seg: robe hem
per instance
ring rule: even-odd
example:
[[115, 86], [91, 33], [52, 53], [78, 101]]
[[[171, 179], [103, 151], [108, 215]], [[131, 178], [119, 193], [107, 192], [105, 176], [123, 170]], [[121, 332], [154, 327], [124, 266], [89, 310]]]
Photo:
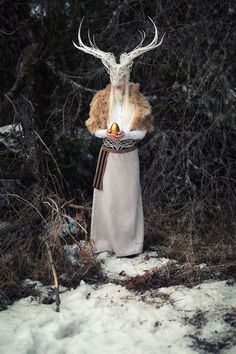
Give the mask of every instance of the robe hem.
[[115, 254], [115, 256], [119, 257], [132, 255], [140, 253], [143, 253], [143, 249], [142, 251], [138, 250], [140, 251], [135, 250], [137, 251], [133, 251], [130, 253], [131, 252], [125, 253], [116, 253], [114, 250], [110, 249], [105, 249], [99, 250], [95, 249], [97, 250], [93, 252], [96, 253], [107, 252], [111, 252]]

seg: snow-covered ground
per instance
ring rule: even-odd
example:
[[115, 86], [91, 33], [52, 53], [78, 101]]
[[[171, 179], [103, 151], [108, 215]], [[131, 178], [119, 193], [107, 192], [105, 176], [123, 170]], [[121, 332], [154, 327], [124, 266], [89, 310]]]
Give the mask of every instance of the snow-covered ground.
[[[156, 252], [146, 252], [134, 258], [118, 258], [107, 253], [100, 253], [97, 258], [101, 261], [103, 272], [110, 276], [111, 282], [103, 285], [90, 285], [82, 281], [76, 289], [69, 290], [61, 288], [61, 299], [60, 312], [55, 312], [55, 304], [48, 305], [40, 304], [39, 300], [30, 296], [16, 302], [0, 313], [0, 354], [104, 354], [109, 353], [161, 354], [169, 353], [180, 354], [203, 353], [209, 352], [231, 354], [236, 353], [236, 346], [230, 348], [226, 346], [221, 350], [221, 343], [230, 342], [233, 337], [233, 329], [235, 332], [235, 318], [236, 294], [236, 286], [225, 281], [206, 281], [192, 288], [188, 288], [182, 285], [163, 288], [143, 294], [136, 294], [119, 285], [112, 284], [112, 280], [131, 277], [166, 263], [168, 259], [158, 258]], [[36, 284], [40, 289], [40, 282]]]
[[160, 266], [164, 265], [170, 261], [168, 258], [158, 257], [157, 252], [147, 252], [140, 254], [134, 258], [128, 258], [124, 257], [120, 258], [118, 257], [110, 256], [109, 252], [101, 252], [97, 257], [101, 262], [103, 272], [111, 279], [124, 279], [131, 276], [139, 275], [143, 275], [147, 271]]

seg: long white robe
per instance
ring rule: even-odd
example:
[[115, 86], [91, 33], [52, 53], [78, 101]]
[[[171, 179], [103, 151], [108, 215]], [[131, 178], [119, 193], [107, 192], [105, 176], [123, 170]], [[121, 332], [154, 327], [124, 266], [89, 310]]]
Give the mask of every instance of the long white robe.
[[[116, 153], [110, 152], [107, 159], [106, 167], [103, 179], [103, 189], [101, 190], [94, 188], [93, 193], [90, 239], [94, 247], [94, 253], [99, 253], [105, 251], [109, 251], [114, 252], [116, 256], [126, 256], [143, 252], [144, 230], [144, 223], [143, 208], [140, 184], [140, 170], [138, 148], [135, 150], [123, 153]], [[141, 139], [146, 135], [146, 130], [139, 130], [129, 131], [131, 120], [127, 122], [122, 119], [122, 107], [119, 101], [117, 101], [111, 116], [107, 123], [108, 129], [114, 121], [119, 124], [120, 130], [124, 130], [125, 136], [121, 139]], [[105, 138], [106, 129], [100, 129], [95, 132], [95, 136], [101, 138]]]

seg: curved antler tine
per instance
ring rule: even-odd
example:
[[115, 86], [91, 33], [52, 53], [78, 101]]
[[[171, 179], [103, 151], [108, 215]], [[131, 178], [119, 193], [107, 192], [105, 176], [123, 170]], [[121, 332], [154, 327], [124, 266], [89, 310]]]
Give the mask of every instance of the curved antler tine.
[[[139, 32], [141, 35], [141, 40], [139, 44], [133, 49], [133, 51], [141, 47], [144, 40], [146, 36], [145, 32], [141, 30], [139, 30]], [[120, 60], [125, 57], [126, 59], [127, 57], [126, 53], [122, 53], [120, 56]]]
[[139, 30], [139, 32], [141, 35], [141, 41], [140, 42], [135, 49], [140, 47], [141, 45], [142, 47], [142, 43], [143, 43], [146, 36], [145, 31]]
[[[147, 46], [143, 47], [143, 49], [146, 48], [153, 46], [156, 42], [158, 38], [158, 31], [156, 26], [153, 20], [148, 16], [148, 17], [151, 21], [154, 27], [154, 35], [153, 39]], [[146, 35], [144, 31], [145, 37]]]
[[157, 43], [158, 39], [158, 31], [156, 26], [153, 20], [149, 17], [154, 26], [154, 31], [155, 29], [153, 40], [147, 45], [143, 47], [139, 46], [137, 47], [129, 53], [126, 54], [126, 58], [129, 60], [132, 60], [138, 56], [144, 53], [157, 47], [162, 43], [165, 33], [164, 34], [161, 39], [159, 43]]
[[79, 43], [82, 47], [86, 47], [86, 46], [83, 42], [81, 38], [81, 29], [84, 18], [85, 17], [83, 17], [80, 23], [78, 31], [78, 39]]
[[93, 41], [94, 47], [98, 48], [98, 47], [95, 40], [95, 35], [93, 35]]
[[83, 43], [81, 36], [81, 29], [84, 18], [85, 17], [83, 17], [80, 23], [78, 31], [78, 38], [79, 46], [73, 41], [74, 46], [78, 49], [90, 54], [93, 54], [93, 50], [94, 49], [90, 48]]
[[94, 39], [94, 35], [93, 38], [93, 42], [90, 35], [90, 31], [88, 28], [88, 36], [89, 42], [92, 48], [95, 48], [94, 41], [93, 43]]
[[78, 39], [79, 45], [78, 45], [72, 41], [75, 47], [80, 50], [84, 51], [84, 52], [92, 55], [102, 60], [103, 64], [107, 67], [110, 65], [114, 65], [115, 61], [115, 58], [113, 54], [109, 52], [105, 52], [99, 49], [95, 41], [94, 36], [93, 37], [93, 41], [92, 41], [89, 30], [88, 31], [88, 36], [89, 42], [91, 46], [90, 47], [84, 44], [81, 37], [81, 30], [84, 17], [83, 17], [80, 23], [78, 31]]
[[154, 32], [154, 37], [151, 43], [150, 42], [148, 46], [152, 46], [158, 39], [158, 31], [156, 26], [154, 22], [151, 18], [151, 17], [148, 16], [148, 17], [151, 21], [154, 27], [155, 33]]
[[95, 35], [93, 35], [93, 42], [94, 48], [99, 49], [99, 48], [95, 40]]
[[106, 53], [102, 51], [101, 51], [97, 45], [95, 41], [95, 37], [93, 34], [93, 39], [91, 39], [90, 32], [88, 28], [88, 37], [91, 47], [95, 50], [99, 51], [103, 53]]

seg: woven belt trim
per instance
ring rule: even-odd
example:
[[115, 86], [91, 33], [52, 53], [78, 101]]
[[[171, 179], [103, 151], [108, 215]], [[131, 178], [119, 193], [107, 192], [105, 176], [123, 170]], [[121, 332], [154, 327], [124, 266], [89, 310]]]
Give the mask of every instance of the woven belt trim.
[[104, 138], [103, 141], [103, 145], [113, 148], [117, 150], [123, 149], [137, 145], [136, 144], [136, 140], [134, 139], [129, 139], [113, 141], [107, 138]]

